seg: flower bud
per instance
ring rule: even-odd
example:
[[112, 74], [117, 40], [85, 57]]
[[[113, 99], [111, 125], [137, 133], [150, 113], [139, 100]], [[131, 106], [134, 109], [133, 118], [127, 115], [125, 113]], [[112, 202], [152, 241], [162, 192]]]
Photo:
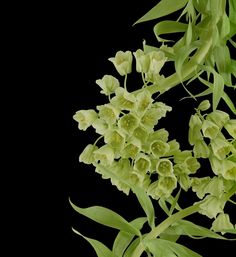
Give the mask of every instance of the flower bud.
[[189, 129], [188, 138], [190, 145], [194, 145], [197, 141], [202, 140], [203, 137], [202, 136], [201, 132], [202, 122], [198, 115], [196, 114], [190, 117], [189, 125]]
[[84, 130], [85, 131], [88, 127], [92, 125], [92, 124], [97, 118], [97, 113], [93, 110], [79, 110], [81, 111], [77, 111], [73, 118], [75, 120], [79, 123], [78, 126], [80, 130]]
[[202, 101], [199, 105], [197, 109], [201, 111], [205, 111], [209, 109], [211, 105], [209, 101], [210, 100], [206, 100]]
[[100, 86], [102, 89], [101, 93], [107, 95], [109, 95], [115, 92], [115, 91], [119, 86], [119, 81], [114, 77], [110, 75], [104, 75], [102, 79], [100, 79], [96, 80], [96, 84]]
[[132, 69], [132, 61], [133, 57], [131, 52], [129, 51], [124, 52], [122, 51], [118, 51], [114, 57], [107, 59], [112, 62], [114, 65], [116, 69], [121, 76], [127, 75], [127, 74], [131, 73]]

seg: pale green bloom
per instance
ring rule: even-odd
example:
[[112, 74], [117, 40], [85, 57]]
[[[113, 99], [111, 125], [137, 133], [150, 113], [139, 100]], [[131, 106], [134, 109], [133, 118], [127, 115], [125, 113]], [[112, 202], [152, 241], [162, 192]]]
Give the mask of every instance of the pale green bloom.
[[207, 195], [204, 200], [203, 203], [200, 204], [201, 211], [199, 211], [200, 213], [209, 217], [210, 218], [216, 218], [217, 214], [222, 213], [225, 203], [221, 198], [215, 196], [209, 195]]
[[158, 181], [158, 187], [160, 191], [159, 193], [161, 192], [163, 193], [159, 196], [162, 197], [166, 197], [166, 198], [170, 196], [173, 191], [177, 186], [177, 180], [175, 176], [174, 175], [172, 176], [161, 176]]
[[141, 149], [141, 144], [140, 140], [136, 139], [137, 138], [132, 138], [132, 140], [126, 144], [126, 145], [122, 151], [121, 156], [124, 158], [130, 158], [134, 159], [140, 151]]
[[210, 100], [203, 100], [199, 105], [197, 109], [199, 109], [201, 111], [205, 111], [209, 109], [211, 105], [209, 101]]
[[184, 161], [189, 171], [189, 173], [193, 174], [196, 173], [196, 172], [201, 166], [199, 162], [198, 163], [197, 159], [191, 156], [190, 156], [188, 157], [187, 157]]
[[202, 140], [203, 137], [201, 133], [202, 123], [201, 119], [199, 117], [197, 114], [190, 116], [189, 127], [188, 139], [190, 144], [190, 145], [194, 145], [197, 141]]
[[151, 162], [148, 156], [142, 153], [140, 153], [136, 158], [135, 160], [134, 167], [135, 170], [140, 172], [144, 174], [145, 174], [149, 171], [151, 166]]
[[86, 146], [86, 147], [80, 155], [79, 157], [79, 161], [84, 163], [86, 164], [90, 164], [94, 162], [95, 161], [94, 156], [94, 151], [98, 149], [98, 147], [94, 145], [90, 144]]
[[191, 181], [190, 177], [186, 174], [180, 174], [178, 177], [178, 181], [182, 189], [184, 189], [185, 191], [189, 191], [188, 190], [191, 186]]
[[224, 126], [225, 128], [231, 136], [235, 139], [236, 139], [236, 119], [232, 119], [228, 121]]
[[152, 153], [155, 157], [159, 158], [163, 156], [168, 152], [170, 148], [169, 144], [161, 140], [156, 140], [151, 144], [150, 149]]
[[222, 160], [226, 158], [226, 154], [227, 155], [230, 153], [231, 147], [227, 140], [224, 138], [220, 137], [216, 137], [215, 139], [211, 141], [211, 146], [214, 154], [218, 159]]
[[118, 126], [122, 129], [129, 134], [133, 133], [133, 132], [138, 125], [139, 125], [139, 121], [137, 117], [134, 115], [130, 113], [124, 115], [119, 119], [118, 124]]
[[217, 125], [220, 129], [228, 122], [230, 118], [228, 114], [225, 112], [218, 110], [216, 110], [211, 113], [207, 115], [206, 119], [211, 121]]
[[226, 233], [224, 232], [222, 232], [221, 231], [230, 229], [234, 229], [234, 227], [232, 223], [230, 222], [230, 218], [228, 214], [222, 213], [220, 213], [213, 222], [212, 225], [211, 229], [216, 232], [221, 232], [222, 234], [222, 235]]
[[117, 88], [115, 92], [116, 96], [111, 99], [111, 103], [118, 108], [122, 109], [123, 110], [131, 110], [135, 107], [136, 103], [136, 99], [134, 95], [130, 93], [123, 88], [119, 87], [120, 88]]
[[211, 179], [206, 187], [205, 192], [218, 197], [222, 196], [224, 192], [225, 187], [224, 186], [224, 182], [222, 177], [214, 176], [216, 177], [211, 178]]
[[159, 129], [149, 134], [149, 136], [148, 140], [151, 144], [154, 141], [158, 140], [162, 140], [163, 142], [167, 142], [168, 140], [169, 134], [167, 130], [163, 128], [161, 129]]
[[147, 73], [149, 69], [150, 63], [150, 55], [146, 54], [140, 49], [137, 50], [137, 51], [133, 53], [135, 57], [136, 61], [136, 68], [137, 72]]
[[236, 162], [235, 162], [228, 160], [223, 160], [222, 165], [222, 176], [226, 179], [228, 180], [232, 180], [236, 181]]
[[143, 91], [138, 94], [137, 93], [136, 100], [137, 98], [137, 103], [136, 110], [138, 114], [141, 114], [146, 111], [149, 106], [150, 108], [150, 106], [153, 101], [152, 97], [150, 93], [151, 92], [144, 90], [146, 91]]
[[193, 152], [195, 157], [198, 158], [208, 158], [210, 154], [210, 150], [206, 143], [205, 143], [203, 139], [199, 139], [201, 140], [196, 140], [194, 145]]
[[155, 76], [156, 75], [158, 75], [161, 69], [164, 65], [167, 60], [167, 58], [164, 53], [165, 52], [159, 51], [153, 51], [148, 53], [149, 57], [150, 55], [150, 64], [149, 68], [148, 73]]
[[208, 120], [204, 120], [203, 124], [202, 125], [202, 130], [204, 137], [211, 138], [209, 139], [214, 139], [216, 137], [220, 130], [218, 126], [214, 123]]
[[133, 57], [131, 52], [129, 51], [124, 52], [122, 51], [118, 51], [114, 57], [107, 59], [112, 62], [114, 65], [116, 69], [121, 76], [127, 75], [127, 74], [131, 73], [132, 69], [132, 61]]
[[220, 160], [212, 154], [211, 156], [210, 154], [209, 160], [211, 165], [212, 171], [213, 171], [215, 175], [217, 175], [221, 174], [222, 170], [222, 160]]
[[180, 151], [175, 154], [174, 157], [174, 162], [177, 163], [184, 163], [185, 161], [188, 157], [192, 157], [192, 155], [191, 151], [187, 150], [183, 150], [185, 151]]
[[96, 84], [98, 84], [102, 89], [101, 93], [107, 95], [109, 95], [115, 92], [115, 91], [119, 86], [119, 82], [116, 78], [111, 75], [104, 75], [102, 79], [100, 79], [96, 80]]
[[98, 119], [94, 121], [92, 125], [94, 128], [96, 132], [97, 133], [101, 135], [104, 135], [109, 128], [109, 126], [105, 120], [101, 119]]
[[81, 111], [77, 111], [73, 117], [73, 119], [77, 121], [78, 122], [78, 126], [80, 130], [84, 130], [84, 131], [93, 124], [93, 123], [97, 118], [97, 113], [93, 110], [79, 110]]
[[110, 130], [106, 132], [104, 138], [105, 143], [109, 144], [114, 150], [119, 151], [122, 149], [123, 149], [125, 142], [125, 136], [121, 131], [117, 130]]
[[179, 175], [177, 176], [184, 174], [189, 174], [189, 171], [187, 167], [186, 163], [182, 162], [184, 163], [181, 163], [175, 164], [173, 168], [174, 168], [174, 174]]
[[205, 195], [207, 192], [207, 187], [211, 179], [210, 177], [206, 177], [200, 178], [195, 177], [193, 178], [192, 179], [192, 191], [196, 193], [199, 198], [202, 199]]
[[174, 139], [174, 140], [169, 141], [168, 143], [170, 148], [168, 152], [167, 151], [166, 156], [169, 156], [177, 154], [180, 150], [179, 151], [180, 146], [178, 142]]
[[113, 150], [109, 145], [105, 145], [95, 151], [94, 152], [94, 158], [98, 163], [99, 161], [102, 165], [106, 166], [110, 166], [113, 163], [115, 155]]
[[161, 159], [157, 161], [156, 169], [157, 173], [162, 176], [172, 176], [173, 174], [173, 166], [172, 162], [168, 159]]
[[97, 108], [99, 111], [99, 117], [104, 120], [105, 120], [107, 124], [112, 124], [116, 123], [117, 119], [118, 119], [119, 115], [120, 112], [118, 108], [115, 107], [111, 104], [104, 104], [106, 105], [97, 106]]

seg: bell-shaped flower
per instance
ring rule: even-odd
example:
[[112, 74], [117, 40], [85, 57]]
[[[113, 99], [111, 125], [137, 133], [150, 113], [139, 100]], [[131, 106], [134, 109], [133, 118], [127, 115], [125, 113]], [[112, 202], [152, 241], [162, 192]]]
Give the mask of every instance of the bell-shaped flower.
[[228, 154], [230, 153], [231, 147], [231, 146], [228, 141], [224, 138], [220, 137], [216, 137], [215, 139], [211, 141], [211, 145], [214, 155], [220, 160], [221, 160], [225, 159]]
[[111, 75], [104, 75], [102, 79], [100, 79], [96, 80], [96, 84], [100, 86], [102, 90], [101, 91], [102, 94], [109, 95], [115, 92], [116, 89], [120, 86], [119, 82], [116, 78]]
[[228, 114], [225, 112], [218, 110], [216, 110], [211, 113], [207, 115], [206, 119], [211, 121], [217, 125], [220, 129], [228, 122], [230, 118]]
[[160, 176], [160, 178], [158, 180], [158, 187], [161, 192], [162, 192], [162, 196], [160, 197], [166, 197], [166, 198], [170, 196], [173, 191], [177, 186], [177, 180], [175, 176], [173, 175], [171, 176]]
[[231, 136], [235, 139], [236, 139], [236, 119], [232, 119], [228, 121], [224, 126], [225, 128]]
[[235, 162], [228, 160], [223, 160], [222, 165], [222, 176], [227, 180], [231, 180], [236, 181], [236, 162]]
[[116, 123], [116, 122], [118, 118], [120, 113], [118, 108], [115, 107], [111, 104], [104, 104], [106, 105], [97, 106], [97, 108], [99, 111], [99, 117], [105, 121], [106, 121], [107, 124], [112, 124]]
[[174, 158], [174, 162], [177, 163], [184, 163], [185, 161], [188, 157], [192, 157], [192, 154], [190, 150], [183, 150], [185, 151], [180, 151], [175, 154]]
[[146, 131], [143, 127], [139, 126], [133, 131], [133, 137], [137, 139], [144, 145], [147, 143], [148, 135], [147, 129]]
[[130, 113], [124, 115], [119, 119], [118, 123], [118, 127], [122, 129], [129, 134], [132, 134], [135, 129], [136, 128], [137, 128], [139, 124], [139, 120], [138, 120], [137, 116], [134, 115]]
[[80, 130], [84, 130], [84, 131], [93, 124], [93, 123], [97, 118], [97, 113], [93, 110], [79, 110], [81, 111], [77, 111], [73, 117], [74, 120], [78, 122], [78, 126]]
[[134, 109], [134, 108], [136, 104], [136, 99], [134, 95], [130, 93], [126, 90], [123, 88], [120, 87], [116, 89], [115, 94], [117, 95], [111, 99], [111, 103], [118, 108], [122, 109], [123, 110], [130, 110]]
[[149, 171], [151, 166], [151, 162], [148, 156], [142, 153], [141, 153], [136, 157], [134, 165], [134, 170], [135, 170], [141, 173], [141, 174], [145, 174]]
[[172, 140], [168, 142], [169, 146], [170, 147], [168, 153], [167, 151], [166, 156], [170, 156], [175, 155], [179, 152], [180, 152], [180, 145], [175, 139], [173, 140]]
[[153, 101], [152, 97], [149, 91], [145, 90], [143, 91], [139, 93], [138, 93], [136, 97], [137, 101], [136, 109], [137, 113], [141, 114], [145, 112], [150, 106]]
[[201, 132], [202, 125], [202, 121], [201, 120], [197, 114], [195, 114], [190, 117], [189, 125], [189, 129], [188, 138], [190, 145], [194, 145], [195, 143], [203, 138]]
[[98, 147], [94, 145], [90, 144], [86, 146], [86, 147], [80, 155], [79, 157], [79, 161], [84, 163], [87, 164], [91, 164], [95, 161], [94, 156], [94, 151], [98, 149]]
[[212, 171], [213, 171], [215, 175], [217, 175], [221, 174], [222, 170], [222, 162], [224, 161], [220, 160], [212, 154], [209, 156], [209, 160], [211, 165]]
[[175, 164], [173, 168], [174, 168], [174, 174], [177, 176], [179, 176], [183, 174], [189, 174], [189, 171], [187, 166], [186, 163], [182, 162], [184, 163], [181, 163]]
[[212, 225], [211, 229], [216, 232], [221, 232], [223, 236], [225, 234], [224, 230], [227, 230], [234, 229], [234, 227], [232, 223], [230, 222], [230, 218], [228, 214], [222, 213], [220, 213], [213, 222]]
[[107, 59], [112, 62], [114, 65], [116, 69], [121, 76], [127, 75], [127, 74], [131, 73], [132, 69], [132, 61], [133, 57], [131, 52], [129, 51], [124, 52], [122, 51], [118, 51], [114, 57]]
[[150, 64], [149, 68], [148, 73], [154, 76], [159, 74], [159, 73], [161, 69], [164, 65], [167, 60], [167, 58], [164, 53], [163, 51], [153, 51], [148, 53], [149, 57], [150, 55]]
[[197, 172], [196, 171], [202, 166], [200, 164], [195, 157], [189, 156], [191, 157], [187, 157], [184, 161], [189, 171], [189, 173], [193, 174]]
[[163, 128], [158, 130], [157, 130], [149, 134], [149, 136], [148, 140], [151, 144], [154, 141], [159, 140], [163, 140], [161, 141], [167, 142], [168, 140], [169, 134], [167, 130]]
[[205, 111], [209, 109], [211, 106], [211, 105], [209, 101], [210, 100], [203, 100], [199, 105], [197, 109], [201, 111]]
[[193, 178], [192, 179], [192, 191], [196, 193], [199, 198], [202, 199], [205, 195], [207, 192], [207, 187], [209, 183], [211, 180], [211, 178], [210, 177], [206, 177], [200, 178], [195, 177]]
[[96, 133], [101, 134], [99, 135], [104, 135], [109, 128], [109, 126], [107, 122], [105, 120], [101, 119], [97, 119], [93, 122], [92, 127], [95, 129]]
[[213, 122], [208, 120], [204, 120], [203, 124], [202, 125], [202, 130], [204, 137], [211, 138], [209, 139], [214, 139], [218, 134], [220, 130], [218, 126], [213, 123]]
[[116, 129], [117, 130], [108, 130], [105, 134], [104, 139], [105, 143], [109, 144], [115, 151], [121, 151], [123, 149], [125, 142], [125, 135], [120, 131]]
[[157, 161], [156, 169], [157, 173], [162, 176], [172, 176], [173, 174], [173, 166], [172, 162], [168, 159], [161, 159]]
[[148, 72], [150, 64], [150, 55], [148, 54], [146, 54], [142, 51], [144, 50], [138, 49], [137, 51], [133, 53], [135, 57], [136, 61], [136, 70], [137, 72], [146, 73]]
[[121, 154], [122, 158], [130, 158], [134, 159], [140, 151], [141, 149], [141, 143], [138, 139], [134, 138], [132, 138], [132, 140], [125, 145], [124, 149], [123, 149]]
[[205, 143], [203, 139], [199, 139], [201, 140], [196, 140], [194, 145], [193, 152], [195, 157], [198, 158], [208, 158], [210, 154], [210, 150], [206, 143]]
[[161, 140], [156, 140], [150, 145], [150, 149], [153, 155], [157, 158], [163, 157], [168, 152], [170, 148], [169, 144]]
[[205, 215], [210, 218], [216, 218], [216, 217], [218, 214], [223, 212], [224, 204], [225, 206], [225, 201], [221, 198], [215, 196], [209, 195], [207, 195], [204, 200], [200, 205], [201, 210], [199, 212], [204, 215]]
[[220, 197], [224, 194], [224, 189], [225, 189], [224, 185], [224, 181], [222, 177], [220, 176], [216, 176], [212, 178], [211, 179], [207, 185], [205, 189], [205, 192], [215, 196]]
[[178, 177], [178, 181], [180, 185], [183, 190], [188, 191], [188, 190], [191, 186], [191, 181], [190, 177], [186, 174], [180, 174]]
[[114, 151], [109, 145], [105, 145], [100, 148], [94, 151], [94, 159], [101, 164], [105, 166], [109, 166], [112, 165], [115, 156]]

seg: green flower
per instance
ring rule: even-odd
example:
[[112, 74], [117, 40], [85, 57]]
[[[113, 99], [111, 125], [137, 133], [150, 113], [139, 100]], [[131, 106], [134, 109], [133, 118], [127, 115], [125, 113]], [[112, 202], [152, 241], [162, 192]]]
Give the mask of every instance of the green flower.
[[207, 115], [206, 119], [213, 122], [214, 123], [221, 129], [229, 120], [230, 118], [228, 114], [222, 111], [218, 110], [217, 110]]
[[158, 130], [157, 130], [149, 134], [149, 136], [148, 141], [152, 143], [154, 141], [158, 140], [162, 140], [163, 142], [167, 142], [168, 140], [169, 134], [167, 130], [163, 128]]
[[140, 113], [138, 114], [145, 112], [150, 106], [153, 101], [151, 94], [147, 91], [145, 91], [147, 90], [143, 91], [138, 94], [137, 94], [136, 98], [137, 100], [137, 104], [136, 109], [137, 113]]
[[99, 111], [99, 117], [105, 121], [106, 121], [107, 124], [112, 124], [116, 123], [117, 120], [119, 116], [119, 109], [118, 109], [112, 105], [110, 104], [104, 104], [106, 105], [97, 106], [97, 108]]
[[179, 144], [176, 140], [172, 140], [168, 142], [170, 148], [168, 152], [167, 151], [166, 156], [171, 156], [176, 154], [181, 151], [179, 150], [180, 146]]
[[160, 197], [163, 197], [168, 198], [176, 187], [177, 187], [177, 180], [175, 176], [174, 175], [172, 176], [164, 176], [166, 177], [161, 176], [158, 181], [159, 194], [161, 193]]
[[113, 150], [109, 145], [105, 145], [100, 148], [94, 151], [94, 159], [98, 162], [105, 166], [111, 166], [114, 161], [114, 159], [115, 155]]
[[202, 131], [204, 136], [208, 138], [213, 139], [216, 137], [220, 130], [218, 126], [213, 123], [213, 122], [208, 120], [204, 120], [203, 124], [202, 125]]
[[187, 157], [184, 161], [186, 165], [186, 166], [190, 172], [192, 174], [196, 173], [196, 172], [201, 166], [199, 162], [198, 163], [197, 159], [191, 156], [189, 157]]
[[231, 136], [235, 139], [236, 139], [236, 119], [232, 119], [228, 121], [224, 126], [225, 128]]
[[173, 174], [173, 166], [172, 162], [168, 159], [161, 159], [157, 161], [156, 169], [157, 173], [162, 176], [172, 176]]
[[126, 144], [126, 145], [122, 151], [121, 155], [122, 155], [123, 158], [130, 158], [134, 159], [140, 151], [141, 149], [141, 143], [138, 139], [132, 138], [132, 140]]
[[195, 142], [193, 150], [194, 156], [197, 158], [208, 158], [210, 153], [210, 150], [206, 143], [205, 143], [203, 139], [202, 139], [195, 141]]
[[227, 140], [226, 139], [221, 137], [218, 137], [211, 141], [211, 145], [213, 152], [218, 159], [221, 160], [225, 159], [228, 154], [230, 153], [231, 147]]
[[223, 236], [223, 234], [225, 234], [224, 230], [233, 229], [234, 229], [234, 227], [232, 223], [231, 224], [229, 215], [224, 213], [220, 213], [213, 222], [212, 225], [211, 229], [216, 232], [221, 232]]
[[189, 191], [188, 190], [191, 186], [191, 181], [190, 177], [186, 174], [180, 174], [178, 177], [178, 181], [182, 189], [184, 189], [185, 191]]
[[134, 167], [135, 170], [143, 174], [145, 174], [149, 171], [151, 166], [151, 162], [148, 156], [142, 153], [140, 153], [135, 160]]
[[135, 96], [130, 93], [123, 88], [119, 87], [120, 88], [117, 88], [115, 92], [116, 96], [111, 99], [111, 103], [118, 108], [124, 110], [131, 110], [135, 107], [136, 103], [136, 99]]
[[236, 162], [235, 162], [228, 160], [223, 160], [222, 165], [222, 176], [227, 180], [232, 180], [236, 181]]
[[101, 93], [107, 95], [109, 95], [115, 92], [115, 91], [119, 86], [119, 81], [114, 77], [110, 75], [104, 75], [102, 79], [100, 79], [96, 80], [96, 84], [98, 84], [102, 89]]
[[92, 125], [96, 132], [97, 133], [101, 135], [104, 135], [109, 128], [109, 127], [105, 120], [101, 119], [98, 119], [94, 121]]
[[127, 74], [131, 73], [132, 69], [132, 61], [133, 57], [131, 52], [129, 51], [124, 52], [122, 51], [118, 51], [114, 57], [107, 59], [112, 62], [114, 65], [116, 69], [121, 76], [127, 75]]
[[209, 158], [210, 163], [211, 165], [212, 171], [213, 171], [215, 175], [217, 175], [221, 174], [222, 170], [222, 160], [220, 160], [212, 154], [211, 154]]
[[73, 119], [77, 121], [79, 123], [78, 126], [80, 130], [84, 130], [85, 131], [88, 127], [92, 125], [93, 123], [97, 118], [97, 113], [93, 110], [79, 110], [81, 111], [77, 111], [73, 117]]
[[163, 156], [165, 156], [165, 154], [169, 151], [170, 147], [168, 143], [164, 142], [161, 140], [156, 140], [151, 144], [150, 149], [152, 153], [155, 157], [159, 158]]
[[117, 130], [110, 130], [105, 134], [104, 139], [105, 143], [109, 144], [114, 150], [119, 151], [122, 149], [123, 149], [125, 142], [125, 137], [123, 133], [121, 131]]
[[187, 150], [183, 150], [185, 151], [180, 151], [175, 154], [174, 158], [174, 162], [177, 163], [184, 163], [187, 158], [192, 157], [192, 155], [191, 151]]
[[126, 114], [120, 118], [118, 122], [118, 126], [129, 134], [133, 133], [133, 132], [137, 127], [139, 123], [138, 118], [134, 115], [130, 113], [128, 114]]
[[150, 55], [146, 54], [140, 49], [137, 50], [137, 51], [133, 53], [135, 57], [136, 61], [136, 70], [137, 72], [146, 73], [148, 72], [150, 64]]
[[165, 56], [164, 52], [160, 51], [151, 51], [153, 52], [149, 52], [148, 54], [150, 58], [150, 64], [148, 72], [151, 75], [159, 75], [159, 73], [161, 69], [164, 65], [167, 60], [166, 56]]
[[210, 100], [203, 100], [199, 105], [197, 109], [201, 111], [205, 111], [209, 109], [211, 106], [211, 105], [209, 101]]
[[205, 215], [210, 218], [216, 218], [217, 214], [222, 213], [225, 204], [224, 200], [220, 198], [215, 196], [207, 195], [204, 200], [203, 203], [200, 204], [201, 211], [198, 211], [202, 214]]
[[84, 163], [86, 164], [90, 164], [94, 162], [95, 161], [94, 156], [94, 151], [98, 149], [98, 147], [94, 145], [90, 144], [86, 146], [86, 147], [80, 155], [79, 157], [79, 161]]
[[178, 176], [179, 176], [183, 174], [189, 174], [189, 171], [187, 167], [186, 163], [182, 162], [184, 163], [181, 163], [175, 164], [173, 168], [174, 168], [174, 174]]
[[190, 117], [189, 125], [189, 129], [188, 138], [190, 145], [194, 145], [197, 141], [202, 140], [203, 136], [202, 138], [201, 130], [202, 126], [202, 122], [198, 115], [196, 114]]
[[193, 178], [192, 179], [192, 191], [196, 193], [199, 198], [202, 199], [205, 195], [207, 192], [207, 187], [211, 179], [210, 177], [206, 177], [200, 178], [195, 177]]
[[141, 142], [143, 143], [141, 144], [146, 144], [147, 142], [148, 137], [148, 133], [145, 129], [140, 126], [138, 126], [133, 132], [133, 137], [137, 139]]

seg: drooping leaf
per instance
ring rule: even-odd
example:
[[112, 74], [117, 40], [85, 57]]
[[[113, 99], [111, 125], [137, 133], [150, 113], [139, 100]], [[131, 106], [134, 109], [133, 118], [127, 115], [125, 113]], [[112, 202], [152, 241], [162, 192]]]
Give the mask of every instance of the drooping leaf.
[[[116, 237], [114, 242], [112, 251], [115, 255], [119, 256], [123, 256], [124, 253], [127, 248], [132, 241], [134, 237], [134, 235], [123, 231], [120, 231]], [[141, 217], [136, 219], [129, 223], [131, 224], [139, 230], [142, 228], [147, 219], [146, 217]]]
[[214, 79], [213, 96], [213, 110], [216, 110], [220, 100], [223, 94], [224, 90], [224, 78], [223, 80], [222, 76], [215, 72], [214, 75]]
[[140, 238], [136, 238], [129, 246], [125, 252], [123, 257], [133, 257], [133, 253], [138, 245], [140, 241]]
[[70, 203], [74, 210], [83, 215], [103, 225], [117, 229], [133, 234], [134, 234], [139, 236], [140, 234], [139, 230], [132, 225], [122, 217], [118, 214], [115, 212], [103, 207], [97, 206], [86, 208], [81, 208], [75, 205], [70, 201]]
[[73, 228], [72, 227], [73, 232], [74, 232], [82, 237], [89, 242], [95, 251], [98, 257], [119, 257], [119, 256], [114, 254], [114, 252], [113, 254], [109, 248], [108, 248], [102, 243], [94, 239], [89, 238], [84, 236], [76, 230]]
[[155, 211], [151, 200], [147, 194], [144, 190], [138, 187], [133, 187], [133, 191], [135, 194], [139, 202], [147, 216], [148, 222], [151, 228], [153, 228], [155, 225], [154, 221], [155, 217]]
[[147, 21], [159, 18], [165, 16], [174, 12], [177, 11], [185, 6], [188, 1], [189, 0], [180, 0], [176, 1], [173, 5], [173, 0], [162, 0], [148, 12], [137, 21], [134, 23], [136, 24]]

